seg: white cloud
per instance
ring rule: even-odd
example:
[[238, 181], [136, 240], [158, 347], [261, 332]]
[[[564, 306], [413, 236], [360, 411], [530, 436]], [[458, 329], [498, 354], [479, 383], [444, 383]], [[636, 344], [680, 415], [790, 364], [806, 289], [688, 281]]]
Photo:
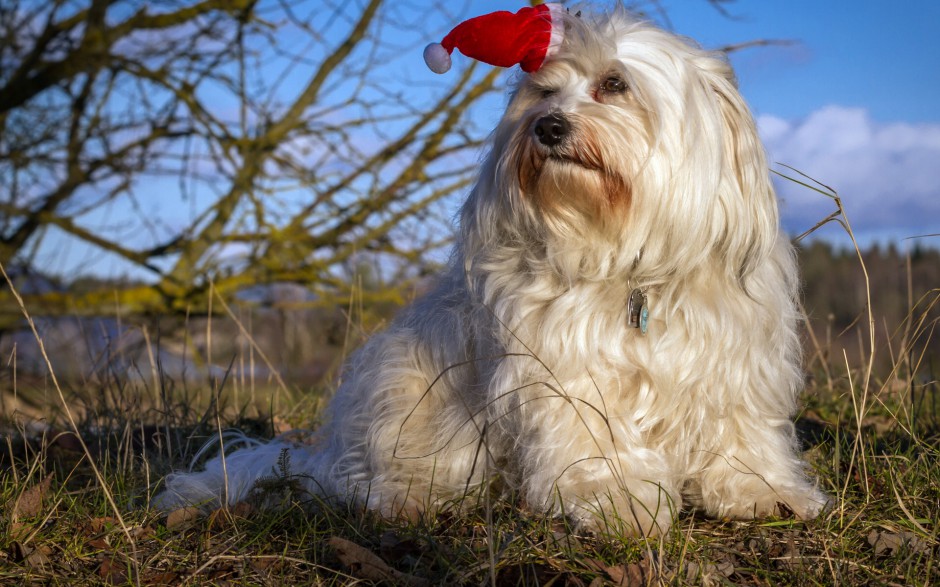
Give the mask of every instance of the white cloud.
[[[766, 115], [758, 117], [758, 125], [772, 162], [789, 165], [833, 188], [839, 193], [856, 233], [863, 238], [891, 237], [898, 238], [940, 232], [940, 123], [881, 123], [873, 121], [865, 109], [828, 105], [797, 122]], [[797, 233], [808, 229], [834, 209], [830, 200], [814, 192], [786, 180], [779, 180], [777, 186], [783, 205], [783, 223], [790, 232]]]

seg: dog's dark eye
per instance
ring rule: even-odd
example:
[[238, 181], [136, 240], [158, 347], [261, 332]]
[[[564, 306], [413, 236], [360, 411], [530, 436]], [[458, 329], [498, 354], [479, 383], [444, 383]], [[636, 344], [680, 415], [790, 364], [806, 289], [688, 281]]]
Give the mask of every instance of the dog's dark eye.
[[626, 82], [620, 76], [609, 76], [601, 82], [600, 87], [601, 90], [607, 93], [612, 93], [617, 94], [625, 92], [627, 88]]

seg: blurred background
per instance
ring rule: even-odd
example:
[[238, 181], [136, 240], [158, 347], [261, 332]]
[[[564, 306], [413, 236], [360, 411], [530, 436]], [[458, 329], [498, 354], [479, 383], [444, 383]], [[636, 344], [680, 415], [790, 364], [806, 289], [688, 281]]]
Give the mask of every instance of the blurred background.
[[[489, 131], [496, 125], [517, 70], [498, 70], [455, 55], [454, 69], [441, 77], [426, 70], [420, 51], [466, 18], [496, 10], [518, 10], [522, 2], [499, 0], [435, 3], [371, 0], [0, 0], [0, 262], [9, 278], [0, 292], [0, 388], [4, 415], [17, 411], [43, 418], [52, 407], [50, 369], [75, 393], [123, 390], [127, 382], [139, 381], [155, 399], [170, 388], [234, 387], [237, 405], [272, 406], [270, 391], [329, 391], [345, 355], [425, 287], [448, 253], [455, 211], [470, 185]], [[898, 365], [898, 353], [920, 353], [917, 363], [931, 379], [938, 350], [932, 336], [940, 271], [940, 43], [936, 35], [940, 4], [926, 0], [902, 3], [784, 0], [652, 0], [625, 3], [642, 17], [729, 55], [774, 163], [785, 231], [799, 241], [803, 271], [809, 377], [832, 377], [831, 362], [863, 363], [871, 349], [855, 327], [868, 321], [868, 303], [885, 364]], [[44, 343], [42, 350], [25, 316], [31, 317]], [[838, 216], [832, 192], [840, 196], [846, 214]]]

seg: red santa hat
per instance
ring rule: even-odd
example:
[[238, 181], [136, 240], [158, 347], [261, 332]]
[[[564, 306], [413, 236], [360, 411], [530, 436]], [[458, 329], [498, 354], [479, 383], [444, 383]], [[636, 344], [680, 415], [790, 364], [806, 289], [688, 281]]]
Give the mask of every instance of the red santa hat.
[[451, 54], [455, 48], [468, 57], [496, 66], [507, 67], [519, 64], [523, 70], [530, 73], [538, 70], [547, 57], [558, 51], [564, 34], [563, 7], [555, 2], [531, 7], [525, 7], [515, 13], [500, 11], [476, 17], [460, 23], [439, 43], [432, 43], [424, 49], [424, 59], [430, 69], [436, 73], [443, 74], [451, 68]]

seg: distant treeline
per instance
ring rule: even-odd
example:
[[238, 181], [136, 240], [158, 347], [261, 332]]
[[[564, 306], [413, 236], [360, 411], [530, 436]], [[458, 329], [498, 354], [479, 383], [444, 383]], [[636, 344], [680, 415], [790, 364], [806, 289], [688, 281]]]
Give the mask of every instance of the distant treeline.
[[[150, 373], [152, 360], [173, 380], [203, 379], [232, 369], [232, 376], [270, 380], [271, 370], [252, 349], [259, 348], [286, 382], [303, 386], [329, 384], [347, 353], [392, 318], [404, 299], [429, 286], [428, 279], [412, 285], [360, 278], [361, 292], [351, 303], [337, 304], [317, 297], [310, 286], [288, 283], [254, 286], [241, 291], [229, 301], [241, 327], [216, 304], [211, 319], [203, 310], [190, 313], [137, 313], [109, 304], [108, 290], [133, 287], [146, 288], [147, 284], [84, 278], [67, 280], [34, 273], [19, 273], [13, 280], [21, 291], [37, 296], [59, 295], [66, 301], [87, 292], [101, 292], [102, 306], [68, 313], [69, 304], [48, 313], [34, 296], [30, 309], [61, 379], [86, 380], [95, 373], [102, 378], [113, 372]], [[895, 363], [899, 352], [927, 357], [920, 363], [927, 376], [938, 369], [930, 363], [940, 362], [940, 336], [932, 336], [932, 327], [940, 321], [940, 251], [915, 245], [907, 252], [894, 246], [869, 248], [861, 254], [868, 274], [877, 338], [879, 367]], [[865, 273], [855, 250], [815, 241], [798, 248], [802, 271], [802, 300], [815, 337], [806, 336], [808, 371], [814, 372], [820, 355], [840, 372], [844, 365], [843, 348], [851, 364], [858, 365], [868, 353]], [[7, 328], [0, 327], [0, 355], [14, 357], [22, 386], [23, 375], [45, 373], [45, 363], [31, 333], [11, 303]], [[13, 368], [0, 370], [0, 388], [13, 386]], [[400, 294], [391, 298], [380, 294], [395, 290]]]
[[[859, 254], [853, 249], [836, 247], [824, 242], [814, 242], [798, 248], [802, 275], [804, 308], [822, 345], [829, 339], [831, 350], [847, 347], [850, 361], [854, 362], [858, 355], [859, 326], [866, 329], [866, 290], [870, 295], [881, 360], [891, 360], [891, 354], [898, 352], [905, 333], [916, 338], [912, 344], [918, 349], [928, 348], [924, 367], [930, 367], [929, 362], [940, 363], [940, 332], [935, 337], [931, 334], [940, 317], [940, 250], [915, 244], [909, 249], [902, 249], [892, 244], [885, 246], [874, 245], [861, 253], [865, 271], [859, 261]], [[865, 270], [869, 278], [866, 289]]]

